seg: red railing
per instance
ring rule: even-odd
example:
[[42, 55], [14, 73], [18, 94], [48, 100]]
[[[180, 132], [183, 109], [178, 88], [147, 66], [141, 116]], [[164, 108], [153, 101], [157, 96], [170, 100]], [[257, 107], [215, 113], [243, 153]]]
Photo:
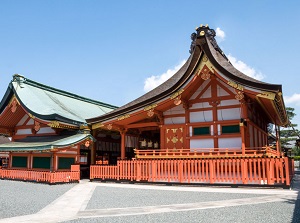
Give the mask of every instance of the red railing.
[[72, 165], [71, 170], [72, 171], [60, 171], [56, 172], [44, 171], [29, 170], [15, 169], [0, 169], [0, 177], [1, 179], [5, 179], [22, 180], [27, 181], [44, 182], [52, 184], [58, 183], [75, 182], [79, 182], [80, 178], [80, 171], [78, 167], [77, 166], [79, 165]]
[[171, 149], [149, 150], [145, 150], [135, 149], [135, 157], [138, 159], [172, 159], [177, 158], [181, 159], [186, 158], [190, 159], [201, 158], [217, 158], [215, 157], [224, 158], [231, 158], [240, 157], [238, 158], [247, 157], [279, 157], [282, 155], [275, 150], [270, 147], [261, 147], [259, 148], [246, 148], [244, 152], [239, 148], [213, 148], [191, 149]]
[[97, 179], [108, 180], [106, 179], [137, 181], [160, 182], [195, 183], [206, 183], [213, 184], [217, 183], [236, 184], [243, 184], [290, 185], [293, 174], [293, 168], [292, 170], [293, 160], [286, 157], [284, 158], [231, 158], [225, 159], [221, 158], [215, 159], [169, 159], [165, 160], [161, 159], [155, 160], [138, 160], [118, 161], [117, 166], [106, 166], [94, 165], [90, 167], [90, 179]]

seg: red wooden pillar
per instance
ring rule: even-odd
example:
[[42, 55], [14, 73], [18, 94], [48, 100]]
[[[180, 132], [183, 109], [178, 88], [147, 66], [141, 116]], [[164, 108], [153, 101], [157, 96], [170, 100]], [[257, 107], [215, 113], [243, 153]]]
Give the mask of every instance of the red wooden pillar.
[[247, 110], [248, 109], [247, 106], [245, 99], [241, 100], [241, 116], [240, 127], [242, 143], [242, 155], [245, 155], [245, 152], [247, 143], [247, 139], [246, 135], [247, 127], [244, 125], [247, 125], [247, 117], [248, 119]]
[[54, 152], [51, 154], [52, 166], [52, 171], [57, 171], [58, 167], [58, 156], [56, 152]]
[[278, 154], [282, 153], [281, 152], [280, 146], [281, 148], [280, 141], [280, 132], [279, 125], [278, 127], [275, 123], [276, 137], [276, 149]]
[[[96, 157], [96, 141], [95, 143], [92, 139], [91, 141], [92, 141], [91, 145], [92, 143], [91, 150], [91, 163], [89, 164], [94, 165], [95, 165], [96, 161], [95, 163]], [[92, 131], [92, 134], [95, 139], [96, 137], [96, 131]]]
[[121, 159], [124, 160], [126, 156], [125, 153], [125, 149], [126, 143], [125, 145], [126, 141], [126, 136], [125, 138], [127, 130], [125, 129], [124, 129], [120, 131], [121, 139]]
[[12, 168], [12, 157], [13, 157], [11, 152], [9, 152], [9, 157], [8, 164], [8, 168]]
[[50, 172], [54, 171], [54, 153], [51, 153], [50, 162]]
[[190, 147], [190, 132], [189, 128], [191, 127], [189, 127], [190, 121], [190, 113], [189, 109], [190, 105], [189, 105], [188, 101], [184, 100], [182, 100], [183, 104], [183, 108], [185, 109], [185, 116], [186, 130], [185, 137], [186, 141], [185, 139], [184, 149], [189, 149]]
[[28, 156], [27, 170], [28, 169], [32, 169], [33, 161], [33, 155], [31, 151]]
[[245, 140], [246, 142], [245, 132], [245, 128], [244, 123], [241, 122], [240, 125], [241, 136], [242, 142], [242, 153], [243, 157], [245, 155], [246, 145]]
[[211, 77], [211, 99], [212, 101], [208, 103], [212, 106], [213, 118], [213, 126], [214, 144], [214, 148], [219, 148], [219, 143], [218, 137], [219, 139], [218, 132], [218, 109], [217, 107], [220, 103], [218, 96], [217, 88], [218, 86], [216, 78], [213, 74]]

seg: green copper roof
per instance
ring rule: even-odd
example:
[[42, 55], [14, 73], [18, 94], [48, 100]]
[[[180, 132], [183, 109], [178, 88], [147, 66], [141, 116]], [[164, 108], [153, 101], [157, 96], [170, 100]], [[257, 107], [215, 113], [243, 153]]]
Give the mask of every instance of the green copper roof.
[[79, 124], [86, 123], [86, 119], [105, 114], [113, 110], [118, 107], [86, 98], [64, 91], [47, 86], [28, 79], [19, 75], [14, 75], [12, 80], [6, 93], [0, 104], [0, 113], [9, 102], [11, 96], [15, 94], [17, 98], [22, 105], [28, 112], [37, 117], [46, 120], [54, 120], [61, 121], [72, 124]]
[[87, 139], [93, 139], [92, 135], [88, 134], [76, 134], [71, 136], [45, 137], [28, 137], [24, 140], [23, 141], [4, 143], [5, 144], [0, 144], [0, 152], [17, 152], [38, 151], [43, 151], [52, 149], [57, 148], [63, 148], [69, 146], [74, 145]]

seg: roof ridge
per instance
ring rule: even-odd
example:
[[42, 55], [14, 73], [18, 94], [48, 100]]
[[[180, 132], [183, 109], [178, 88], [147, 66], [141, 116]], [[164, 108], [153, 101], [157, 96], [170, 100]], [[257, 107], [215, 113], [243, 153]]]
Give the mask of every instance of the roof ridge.
[[114, 109], [119, 107], [117, 106], [116, 106], [98, 101], [96, 100], [85, 97], [66, 91], [56, 88], [40, 83], [27, 78], [17, 74], [13, 75], [13, 81], [22, 82], [41, 89], [49, 91], [55, 93], [72, 98], [97, 105], [102, 106]]

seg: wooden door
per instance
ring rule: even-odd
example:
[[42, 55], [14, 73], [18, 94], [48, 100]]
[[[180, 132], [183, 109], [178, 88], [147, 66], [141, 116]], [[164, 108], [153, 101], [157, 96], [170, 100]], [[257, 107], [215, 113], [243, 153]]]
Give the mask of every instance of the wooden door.
[[169, 149], [175, 150], [184, 149], [185, 141], [185, 125], [172, 125], [170, 126], [165, 126], [165, 148], [171, 150]]

